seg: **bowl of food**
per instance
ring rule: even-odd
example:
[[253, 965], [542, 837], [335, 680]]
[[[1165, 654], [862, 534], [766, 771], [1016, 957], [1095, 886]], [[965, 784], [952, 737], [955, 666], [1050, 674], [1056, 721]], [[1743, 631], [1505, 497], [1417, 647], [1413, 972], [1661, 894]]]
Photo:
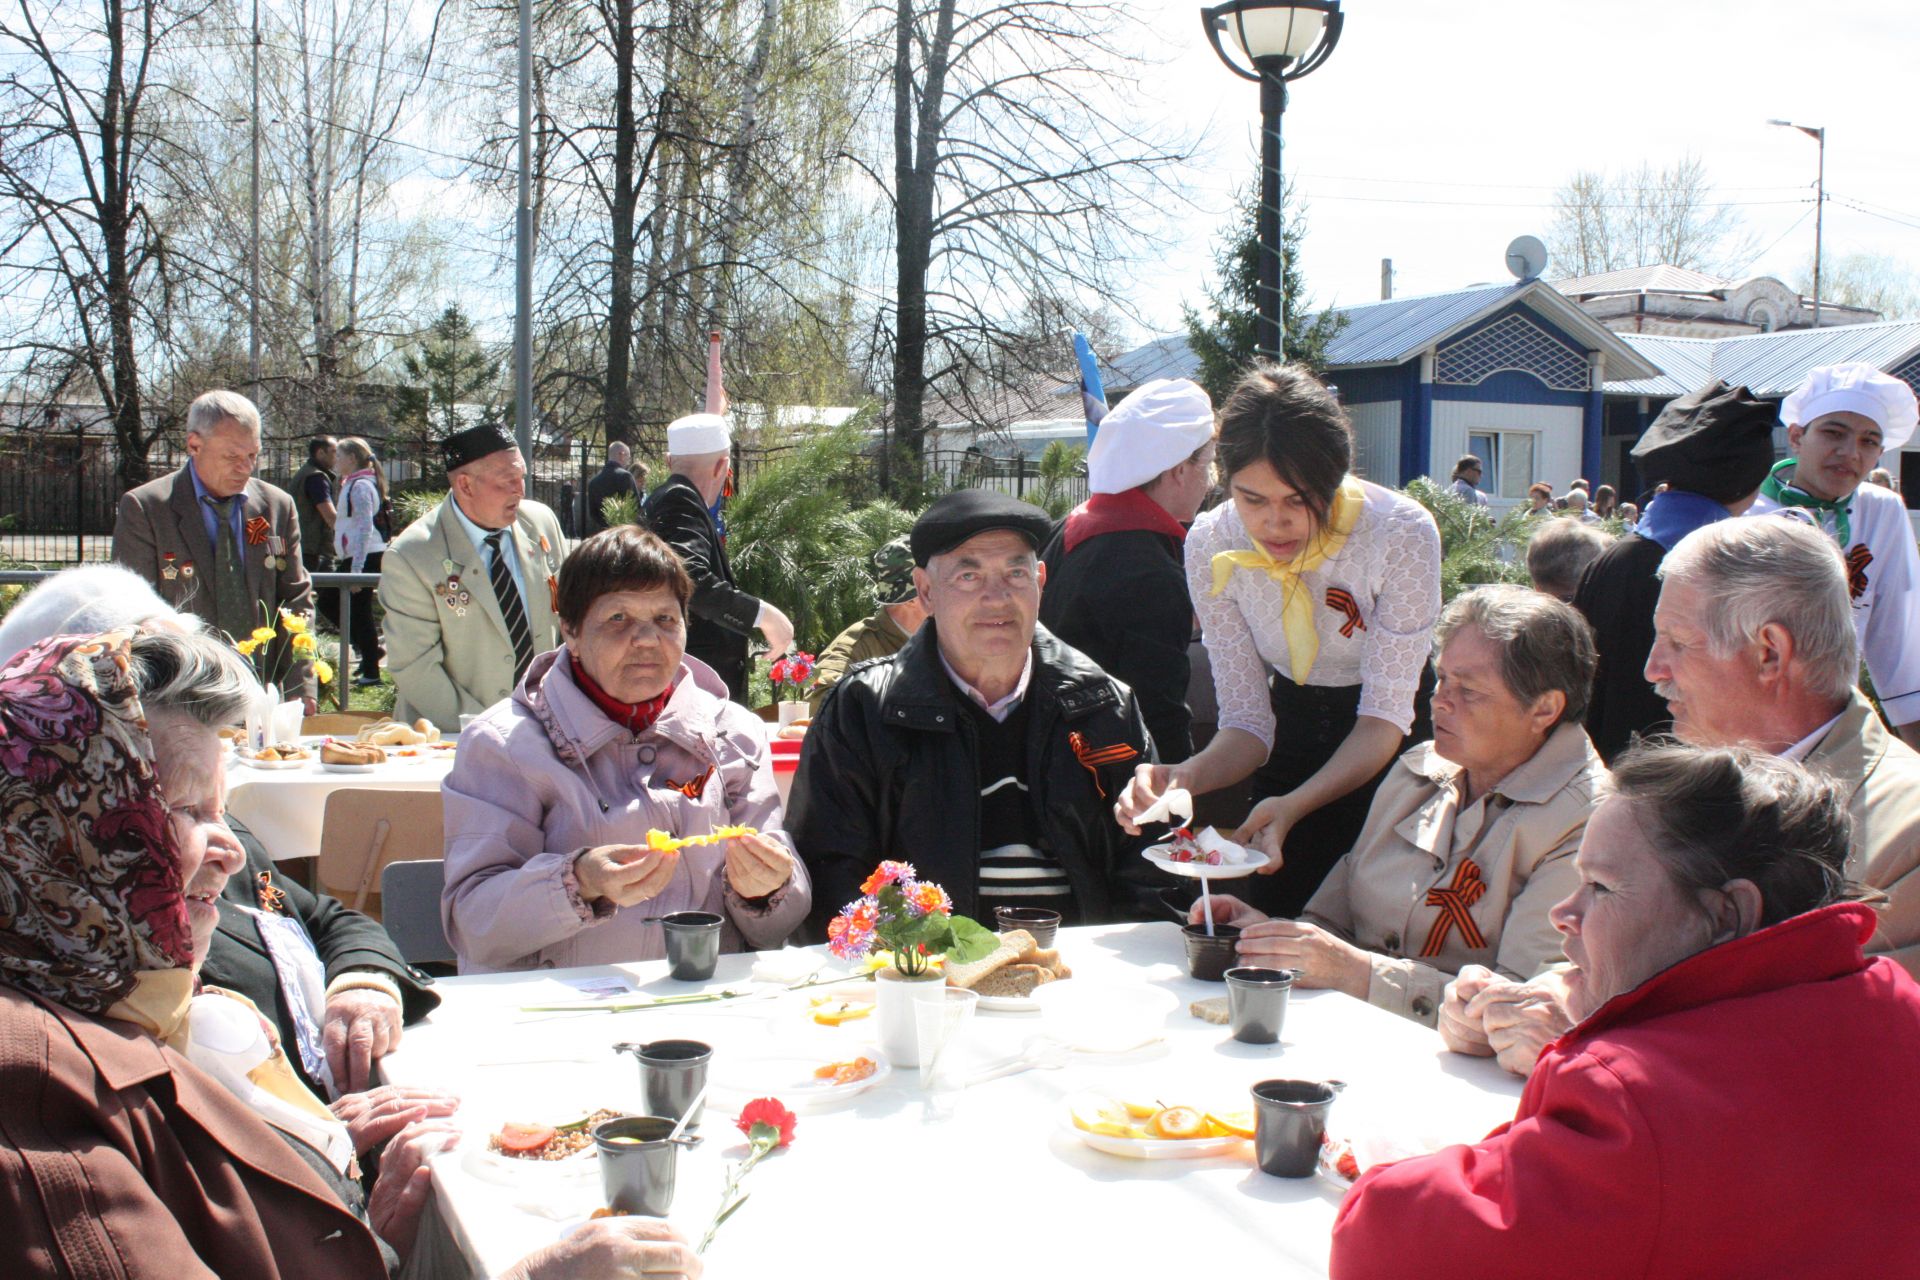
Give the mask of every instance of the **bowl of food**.
[[598, 1178], [597, 1154], [593, 1131], [598, 1125], [630, 1114], [621, 1109], [603, 1108], [556, 1122], [538, 1118], [538, 1109], [530, 1109], [525, 1116], [486, 1121], [463, 1144], [465, 1169], [477, 1177], [499, 1185], [522, 1187], [549, 1187], [579, 1179], [591, 1181]]

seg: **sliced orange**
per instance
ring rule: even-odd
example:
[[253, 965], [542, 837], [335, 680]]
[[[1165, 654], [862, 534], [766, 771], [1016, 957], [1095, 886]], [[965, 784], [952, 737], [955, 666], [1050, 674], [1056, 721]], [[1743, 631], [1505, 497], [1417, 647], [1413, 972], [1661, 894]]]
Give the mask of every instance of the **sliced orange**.
[[1201, 1113], [1191, 1107], [1175, 1106], [1158, 1111], [1148, 1122], [1146, 1127], [1155, 1137], [1172, 1140], [1184, 1140], [1202, 1138], [1209, 1136], [1206, 1122]]
[[1088, 1099], [1077, 1100], [1072, 1109], [1072, 1121], [1078, 1128], [1092, 1133], [1124, 1138], [1133, 1136], [1133, 1130], [1124, 1107], [1108, 1099]]
[[1253, 1113], [1249, 1110], [1230, 1112], [1207, 1112], [1203, 1118], [1212, 1136], [1252, 1139], [1255, 1135], [1255, 1121]]
[[1132, 1119], [1145, 1120], [1150, 1118], [1163, 1108], [1158, 1102], [1146, 1102], [1122, 1099], [1121, 1105]]
[[816, 1023], [826, 1026], [839, 1026], [845, 1022], [867, 1017], [873, 1012], [875, 1006], [871, 1003], [861, 1002], [839, 1001], [830, 1003], [824, 1003], [812, 1010], [812, 1018]]

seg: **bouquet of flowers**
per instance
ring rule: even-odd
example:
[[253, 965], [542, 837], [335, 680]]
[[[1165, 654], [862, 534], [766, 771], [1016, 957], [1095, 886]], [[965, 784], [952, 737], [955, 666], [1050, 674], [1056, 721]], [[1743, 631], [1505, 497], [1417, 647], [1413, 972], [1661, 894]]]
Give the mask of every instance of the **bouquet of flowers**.
[[[287, 638], [291, 652], [312, 660], [312, 667], [317, 684], [324, 686], [332, 682], [335, 674], [330, 664], [317, 656], [317, 647], [310, 616], [295, 614], [281, 608], [278, 612], [279, 631], [269, 625], [257, 626], [247, 638], [237, 640], [234, 647], [242, 656], [253, 658], [257, 651], [283, 636]], [[268, 670], [264, 657], [255, 661], [262, 681], [276, 683], [284, 676], [288, 659], [284, 649]]]
[[878, 941], [891, 953], [894, 969], [910, 979], [927, 973], [932, 955], [944, 955], [949, 963], [968, 963], [990, 954], [997, 944], [996, 935], [969, 918], [952, 914], [951, 897], [937, 884], [919, 881], [911, 864], [884, 860], [862, 885], [863, 897], [845, 906], [827, 927], [831, 954], [843, 959], [864, 959]]
[[807, 687], [815, 676], [816, 665], [815, 656], [798, 650], [777, 660], [770, 665], [769, 674], [776, 701], [799, 701], [805, 699]]

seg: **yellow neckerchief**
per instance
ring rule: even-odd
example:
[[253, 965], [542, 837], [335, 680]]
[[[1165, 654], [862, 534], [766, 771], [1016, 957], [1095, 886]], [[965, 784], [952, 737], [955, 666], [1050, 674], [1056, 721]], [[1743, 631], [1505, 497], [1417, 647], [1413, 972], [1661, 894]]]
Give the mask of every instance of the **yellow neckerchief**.
[[1365, 492], [1360, 482], [1349, 474], [1336, 491], [1328, 517], [1287, 563], [1277, 562], [1256, 539], [1252, 549], [1221, 552], [1212, 557], [1213, 595], [1220, 595], [1236, 568], [1258, 570], [1283, 585], [1282, 623], [1288, 646], [1291, 679], [1297, 684], [1305, 684], [1317, 657], [1319, 644], [1313, 618], [1313, 602], [1302, 577], [1337, 554], [1356, 525], [1365, 503]]
[[[191, 1061], [189, 1023], [194, 977], [191, 968], [138, 972], [134, 990], [106, 1011], [105, 1017], [137, 1025]], [[332, 1112], [295, 1074], [285, 1053], [276, 1050], [270, 1057], [247, 1072], [247, 1078], [265, 1093], [325, 1126], [340, 1126]], [[204, 992], [236, 1000], [259, 1016], [256, 1007], [242, 995], [209, 986]]]
[[107, 1018], [128, 1022], [140, 1027], [184, 1056], [187, 1046], [188, 1014], [193, 991], [193, 971], [183, 967], [163, 970], [147, 970], [136, 973], [134, 989], [104, 1013]]

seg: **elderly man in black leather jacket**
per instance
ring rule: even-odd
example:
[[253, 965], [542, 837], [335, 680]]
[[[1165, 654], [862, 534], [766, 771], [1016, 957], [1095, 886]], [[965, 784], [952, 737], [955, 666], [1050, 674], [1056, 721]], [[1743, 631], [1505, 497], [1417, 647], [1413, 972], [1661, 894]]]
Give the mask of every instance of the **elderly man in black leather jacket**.
[[996, 906], [1036, 906], [1060, 911], [1066, 923], [1094, 923], [1153, 915], [1152, 893], [1166, 881], [1136, 854], [1143, 840], [1126, 836], [1111, 820], [1112, 798], [1153, 748], [1133, 692], [1035, 622], [1045, 574], [1034, 553], [1051, 528], [1044, 512], [1000, 494], [972, 489], [950, 494], [923, 513], [912, 534], [916, 584], [930, 618], [898, 654], [858, 665], [829, 693], [806, 737], [786, 823], [815, 883], [815, 931], [859, 894], [862, 881], [884, 858], [912, 862], [921, 877], [945, 886], [958, 913], [990, 921]]

